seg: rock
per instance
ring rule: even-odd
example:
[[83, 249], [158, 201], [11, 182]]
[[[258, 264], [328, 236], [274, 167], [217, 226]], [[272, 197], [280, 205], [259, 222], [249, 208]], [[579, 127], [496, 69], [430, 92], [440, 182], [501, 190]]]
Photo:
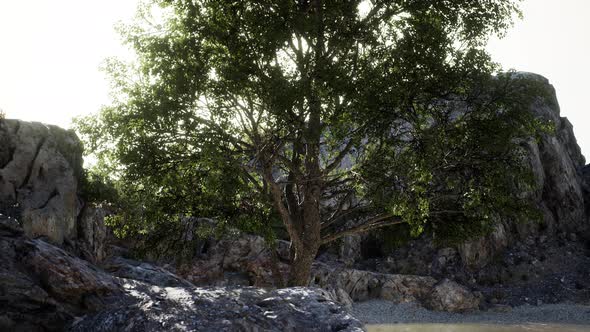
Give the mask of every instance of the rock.
[[144, 262], [136, 261], [119, 257], [116, 257], [105, 263], [105, 269], [117, 277], [131, 279], [162, 287], [174, 287], [179, 286], [192, 287], [191, 283], [158, 266]]
[[104, 220], [108, 213], [105, 209], [93, 206], [85, 206], [79, 216], [77, 225], [78, 231], [78, 241], [82, 255], [85, 259], [94, 263], [99, 263], [105, 260], [107, 240], [107, 231]]
[[47, 126], [40, 123], [32, 123], [15, 120], [0, 120], [0, 170], [0, 212], [20, 221], [27, 235], [33, 237], [45, 236], [51, 241], [57, 244], [63, 243], [64, 239], [76, 239], [76, 219], [80, 209], [80, 205], [77, 194], [79, 180], [82, 173], [82, 146], [74, 133], [54, 126]]
[[351, 269], [340, 266], [333, 266], [326, 264], [316, 262], [313, 267], [310, 285], [319, 287], [330, 290], [335, 289], [342, 289], [355, 301], [364, 301], [370, 299], [381, 299], [388, 300], [399, 303], [404, 302], [412, 302], [419, 301], [429, 293], [436, 282], [433, 278], [408, 275], [397, 275], [377, 273], [366, 271]]
[[115, 308], [92, 315], [88, 315], [77, 321], [71, 326], [70, 331], [75, 332], [112, 331], [160, 331], [165, 330], [180, 331], [362, 331], [362, 324], [351, 316], [342, 308], [326, 298], [320, 290], [308, 288], [292, 288], [270, 291], [254, 288], [191, 288], [171, 287], [163, 288], [147, 286], [141, 283], [129, 282], [125, 285], [129, 295], [134, 297], [134, 302], [124, 307]]
[[473, 311], [478, 309], [480, 300], [471, 292], [465, 287], [453, 281], [445, 279], [435, 285], [435, 286], [424, 302], [427, 308], [438, 311], [457, 312], [464, 312]]
[[20, 252], [25, 253], [23, 261], [26, 266], [39, 278], [41, 283], [51, 296], [61, 301], [77, 306], [84, 306], [86, 301], [91, 297], [100, 297], [115, 292], [121, 288], [118, 281], [110, 275], [90, 264], [52, 245], [41, 240], [25, 241], [23, 246], [19, 248]]
[[339, 249], [338, 256], [346, 265], [350, 267], [354, 263], [361, 258], [361, 251], [362, 235], [358, 234], [346, 236], [341, 239], [341, 244], [339, 245]]
[[[214, 285], [218, 286], [235, 285], [246, 285], [264, 287], [276, 285], [275, 278], [272, 272], [273, 268], [273, 261], [271, 252], [262, 237], [248, 234], [233, 234], [225, 237], [218, 241], [211, 240], [207, 250], [203, 252], [193, 261], [179, 268], [179, 274], [189, 281], [196, 285]], [[288, 257], [288, 243], [284, 241], [279, 241], [277, 253], [279, 258]], [[276, 262], [284, 281], [289, 269], [287, 264]]]
[[111, 302], [110, 297], [121, 293], [122, 288], [116, 279], [88, 263], [50, 244], [38, 239], [30, 240], [23, 236], [23, 230], [4, 217], [0, 217], [0, 288], [0, 330], [12, 329], [26, 331], [61, 331], [74, 316], [87, 312], [101, 309]]
[[62, 331], [68, 328], [73, 331], [157, 331], [166, 330], [211, 331], [362, 331], [362, 324], [327, 296], [343, 296], [342, 292], [332, 294], [318, 289], [306, 288], [281, 289], [272, 291], [250, 287], [240, 288], [234, 287], [198, 288], [170, 272], [151, 264], [115, 258], [107, 262], [118, 277], [111, 275], [91, 264], [41, 239], [28, 239], [18, 224], [5, 216], [0, 216], [0, 310], [0, 330], [31, 331]]

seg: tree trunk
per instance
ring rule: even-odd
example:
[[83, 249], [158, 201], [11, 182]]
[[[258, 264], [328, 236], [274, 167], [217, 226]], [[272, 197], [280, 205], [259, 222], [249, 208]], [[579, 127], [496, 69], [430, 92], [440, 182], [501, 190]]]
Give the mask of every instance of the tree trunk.
[[290, 287], [297, 286], [308, 286], [311, 272], [311, 268], [318, 250], [317, 248], [307, 248], [309, 249], [300, 250], [296, 252], [295, 257], [292, 263], [291, 267], [289, 285]]

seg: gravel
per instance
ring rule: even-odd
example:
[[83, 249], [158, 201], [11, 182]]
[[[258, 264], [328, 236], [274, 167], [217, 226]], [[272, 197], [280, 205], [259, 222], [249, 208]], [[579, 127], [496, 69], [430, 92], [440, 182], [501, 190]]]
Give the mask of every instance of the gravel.
[[353, 315], [365, 324], [397, 324], [420, 323], [471, 323], [504, 324], [543, 323], [571, 324], [580, 325], [590, 325], [590, 306], [571, 304], [549, 304], [537, 306], [525, 305], [513, 308], [505, 307], [500, 309], [508, 312], [498, 312], [493, 310], [462, 314], [430, 311], [414, 303], [396, 304], [388, 301], [378, 300], [370, 300], [370, 301], [354, 303], [353, 308]]

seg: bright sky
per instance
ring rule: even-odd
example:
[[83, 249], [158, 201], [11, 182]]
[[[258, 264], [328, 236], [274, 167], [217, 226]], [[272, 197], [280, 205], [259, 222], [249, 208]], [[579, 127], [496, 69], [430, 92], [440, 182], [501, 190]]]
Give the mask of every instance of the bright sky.
[[[106, 57], [126, 54], [113, 27], [119, 20], [128, 21], [133, 15], [137, 0], [108, 0], [92, 1], [70, 0], [0, 0], [0, 108], [7, 112], [7, 117], [38, 121], [68, 127], [72, 117], [97, 111], [102, 104], [108, 104], [108, 82], [98, 68]], [[518, 21], [505, 39], [491, 41], [489, 48], [496, 60], [508, 68], [539, 73], [547, 77], [556, 88], [563, 116], [567, 116], [573, 124], [575, 132], [584, 154], [590, 158], [590, 112], [586, 94], [590, 92], [590, 19], [590, 0], [525, 0], [523, 4], [524, 20]]]

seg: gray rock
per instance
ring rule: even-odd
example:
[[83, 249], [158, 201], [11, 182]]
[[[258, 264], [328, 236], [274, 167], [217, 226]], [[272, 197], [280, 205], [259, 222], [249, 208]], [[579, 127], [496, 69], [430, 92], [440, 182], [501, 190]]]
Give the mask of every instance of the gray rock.
[[100, 263], [105, 259], [107, 242], [107, 229], [104, 222], [105, 217], [109, 213], [104, 209], [90, 205], [86, 205], [82, 210], [78, 219], [77, 227], [78, 229], [78, 241], [82, 255], [85, 259], [94, 263]]
[[191, 283], [177, 276], [161, 267], [149, 263], [136, 261], [119, 257], [114, 257], [104, 264], [106, 270], [110, 272], [117, 277], [136, 280], [162, 287], [169, 287], [182, 286], [189, 287], [193, 286]]
[[74, 133], [54, 126], [47, 126], [40, 123], [32, 123], [15, 120], [0, 120], [0, 195], [0, 211], [19, 220], [28, 236], [33, 237], [45, 236], [54, 243], [61, 244], [66, 239], [76, 239], [76, 221], [80, 208], [77, 192], [79, 179], [82, 173], [82, 146]]
[[312, 272], [311, 281], [311, 285], [323, 288], [329, 290], [335, 290], [342, 289], [355, 301], [362, 301], [370, 299], [383, 299], [395, 302], [409, 302], [418, 301], [426, 297], [436, 282], [434, 278], [409, 275], [385, 274], [352, 269], [320, 263], [315, 263]]
[[290, 288], [271, 291], [255, 288], [189, 288], [173, 287], [161, 288], [130, 281], [125, 284], [128, 293], [134, 300], [131, 304], [83, 317], [71, 326], [70, 331], [82, 331], [86, 332], [101, 331], [222, 331], [363, 331], [361, 323], [336, 304], [323, 296], [321, 291], [309, 288]]
[[432, 310], [450, 312], [463, 312], [478, 310], [480, 299], [465, 287], [453, 281], [446, 279], [444, 279], [436, 285], [429, 294], [427, 299], [424, 302], [427, 308]]
[[122, 294], [122, 288], [116, 279], [88, 263], [42, 240], [30, 240], [24, 237], [23, 231], [18, 225], [2, 216], [0, 222], [0, 330], [43, 331], [61, 331], [73, 317], [90, 311], [104, 309], [111, 295]]

